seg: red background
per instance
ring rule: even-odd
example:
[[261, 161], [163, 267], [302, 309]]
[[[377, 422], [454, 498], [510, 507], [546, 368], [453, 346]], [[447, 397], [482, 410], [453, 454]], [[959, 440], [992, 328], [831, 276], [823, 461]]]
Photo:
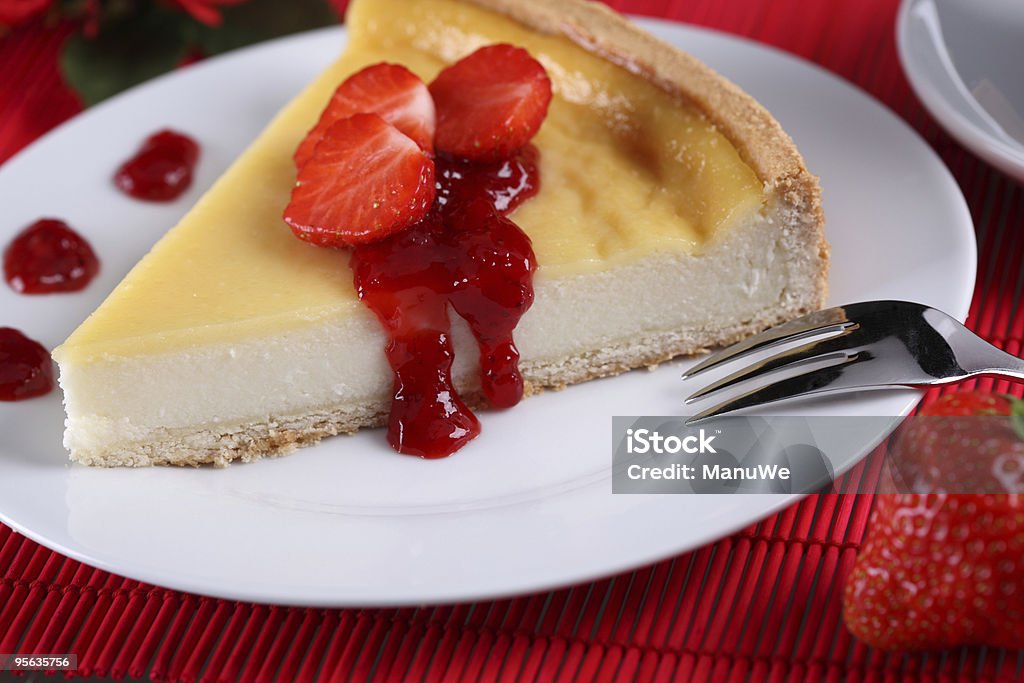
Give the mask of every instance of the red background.
[[[977, 648], [922, 654], [884, 654], [857, 643], [842, 626], [839, 594], [863, 536], [872, 498], [819, 494], [714, 545], [604, 581], [510, 600], [466, 605], [377, 610], [319, 610], [239, 604], [172, 592], [101, 572], [51, 552], [0, 525], [0, 652], [76, 652], [81, 674], [148, 676], [161, 680], [305, 680], [317, 675], [334, 680], [362, 680], [369, 676], [439, 680], [682, 680], [1023, 680], [1024, 654]], [[968, 322], [975, 331], [1011, 353], [1021, 354], [1024, 325], [1021, 313], [1024, 194], [1021, 186], [978, 160], [940, 130], [912, 94], [898, 64], [893, 37], [897, 0], [684, 0], [616, 0], [609, 4], [622, 11], [674, 19], [747, 36], [814, 61], [872, 94], [912, 125], [949, 165], [968, 200], [977, 229], [980, 252], [979, 277]], [[0, 162], [81, 109], [62, 83], [54, 61], [69, 26], [45, 27], [41, 21], [0, 39]], [[875, 476], [861, 464], [849, 476]], [[1021, 393], [1000, 382], [995, 389]]]

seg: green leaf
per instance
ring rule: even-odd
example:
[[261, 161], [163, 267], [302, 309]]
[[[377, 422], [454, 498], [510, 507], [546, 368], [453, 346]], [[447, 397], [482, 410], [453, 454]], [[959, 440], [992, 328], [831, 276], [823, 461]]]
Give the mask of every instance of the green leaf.
[[77, 35], [68, 39], [61, 56], [61, 66], [66, 82], [77, 91], [87, 105], [92, 105], [125, 89], [173, 69], [197, 48], [204, 55], [214, 55], [267, 39], [337, 23], [338, 18], [326, 0], [250, 0], [221, 8], [223, 23], [214, 28], [200, 23], [183, 11], [173, 9], [158, 2], [140, 3], [112, 0], [106, 4], [99, 35], [92, 39]]
[[335, 24], [339, 19], [326, 0], [292, 0], [286, 3], [279, 0], [247, 0], [239, 4], [222, 8], [223, 23], [218, 27], [210, 27], [194, 22], [189, 28], [189, 39], [207, 55], [214, 55], [257, 42], [293, 33]]
[[97, 36], [91, 39], [80, 35], [73, 36], [65, 43], [60, 62], [65, 81], [78, 92], [86, 105], [93, 105], [125, 89], [173, 69], [183, 60], [189, 49], [184, 37], [184, 17], [154, 4], [154, 6], [120, 15], [103, 23]]
[[1014, 430], [1021, 439], [1024, 440], [1024, 400], [1017, 399], [1013, 399], [1011, 405], [1011, 423]]

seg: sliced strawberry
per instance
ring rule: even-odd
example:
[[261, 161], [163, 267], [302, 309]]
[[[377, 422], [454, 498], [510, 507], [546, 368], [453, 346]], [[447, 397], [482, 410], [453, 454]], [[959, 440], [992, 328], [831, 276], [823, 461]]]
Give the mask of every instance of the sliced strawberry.
[[344, 247], [376, 241], [423, 220], [435, 198], [434, 162], [410, 138], [375, 114], [356, 114], [329, 127], [309, 158], [299, 171], [296, 185], [284, 213], [284, 219], [297, 237], [319, 246]]
[[424, 150], [432, 154], [435, 125], [435, 113], [434, 104], [427, 86], [412, 72], [400, 65], [381, 63], [364, 68], [350, 77], [339, 86], [324, 110], [318, 122], [298, 147], [294, 155], [295, 164], [299, 169], [306, 163], [325, 131], [336, 122], [358, 113], [375, 113], [415, 141]]
[[437, 109], [437, 128], [435, 144], [438, 151], [457, 157], [474, 160], [494, 160], [511, 155], [526, 145], [542, 125], [552, 96], [551, 83], [542, 65], [525, 50], [508, 44], [497, 44], [481, 48], [442, 71], [429, 87]]

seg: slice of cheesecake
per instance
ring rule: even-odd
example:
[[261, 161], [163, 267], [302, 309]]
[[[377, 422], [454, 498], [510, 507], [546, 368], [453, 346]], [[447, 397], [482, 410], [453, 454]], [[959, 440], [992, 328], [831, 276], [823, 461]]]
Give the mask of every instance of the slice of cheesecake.
[[[178, 225], [133, 269], [103, 304], [55, 352], [68, 417], [65, 444], [74, 460], [88, 465], [219, 464], [278, 455], [327, 436], [385, 423], [393, 381], [384, 354], [385, 337], [376, 320], [356, 297], [344, 254], [298, 241], [280, 218], [296, 178], [291, 156], [342, 79], [368, 64], [384, 61], [403, 64], [428, 82], [445, 66], [484, 45], [501, 42], [524, 47], [545, 66], [555, 91], [547, 118], [533, 142], [540, 152], [541, 190], [510, 216], [531, 237], [539, 266], [534, 282], [535, 301], [515, 332], [528, 391], [571, 384], [661, 362], [735, 340], [818, 308], [824, 303], [828, 256], [817, 179], [809, 173], [793, 143], [763, 107], [698, 61], [648, 35], [602, 5], [581, 0], [354, 0], [347, 15], [348, 43], [343, 56], [282, 112]], [[470, 397], [478, 384], [475, 343], [460, 318], [453, 324], [456, 384]]]

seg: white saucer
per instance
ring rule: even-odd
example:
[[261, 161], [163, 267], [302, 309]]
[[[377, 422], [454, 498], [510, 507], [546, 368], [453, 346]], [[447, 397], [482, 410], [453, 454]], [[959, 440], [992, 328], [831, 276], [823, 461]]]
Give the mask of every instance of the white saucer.
[[968, 148], [1000, 170], [1024, 183], [1024, 28], [1024, 3], [1019, 0], [903, 0], [897, 20], [897, 42], [900, 58], [908, 79], [925, 106], [946, 130]]

